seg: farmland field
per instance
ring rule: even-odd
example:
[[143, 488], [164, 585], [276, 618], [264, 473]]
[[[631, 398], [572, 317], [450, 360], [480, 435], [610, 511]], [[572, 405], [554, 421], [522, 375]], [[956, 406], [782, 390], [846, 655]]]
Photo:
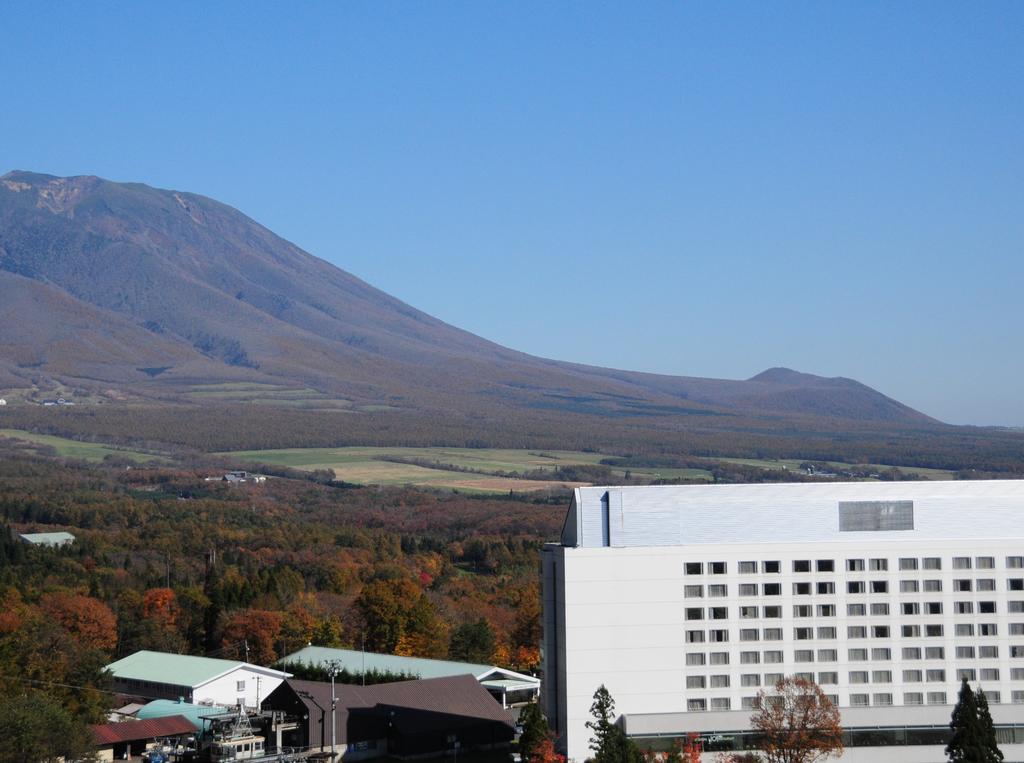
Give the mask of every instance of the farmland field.
[[[902, 472], [917, 474], [923, 479], [930, 480], [952, 480], [956, 478], [956, 473], [949, 470], [922, 467], [875, 464], [855, 464], [833, 461], [822, 462], [834, 470], [839, 471], [853, 468], [878, 472], [883, 472], [899, 468]], [[800, 459], [754, 459], [732, 458], [718, 458], [719, 461], [761, 468], [798, 471], [804, 461]]]
[[106, 457], [111, 456], [130, 460], [141, 463], [151, 461], [166, 461], [166, 458], [136, 451], [119, 449], [115, 447], [98, 443], [82, 442], [55, 436], [36, 434], [24, 431], [12, 429], [0, 429], [0, 437], [11, 438], [53, 447], [59, 456], [96, 462], [103, 461]]

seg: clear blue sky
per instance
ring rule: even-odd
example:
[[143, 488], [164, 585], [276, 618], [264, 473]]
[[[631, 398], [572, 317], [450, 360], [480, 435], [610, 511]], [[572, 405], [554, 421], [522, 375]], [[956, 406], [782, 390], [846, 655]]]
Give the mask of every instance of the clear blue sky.
[[860, 380], [930, 414], [954, 423], [1024, 425], [1024, 2], [602, 3], [598, 2], [52, 3], [0, 3], [0, 172], [16, 168], [60, 174], [91, 174], [204, 193], [236, 206], [284, 237], [431, 314], [499, 342], [540, 356], [674, 374], [745, 378], [774, 365]]

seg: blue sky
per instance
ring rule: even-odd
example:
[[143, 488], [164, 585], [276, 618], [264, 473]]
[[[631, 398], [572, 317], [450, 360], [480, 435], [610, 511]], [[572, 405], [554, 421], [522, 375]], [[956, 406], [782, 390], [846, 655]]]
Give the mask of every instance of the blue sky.
[[1024, 3], [602, 3], [598, 2], [52, 3], [0, 3], [0, 172], [15, 168], [60, 174], [88, 174], [198, 192], [232, 204], [288, 239], [433, 315], [508, 346], [547, 357], [670, 374], [746, 378], [777, 364], [829, 376], [851, 376], [946, 422], [1024, 426]]

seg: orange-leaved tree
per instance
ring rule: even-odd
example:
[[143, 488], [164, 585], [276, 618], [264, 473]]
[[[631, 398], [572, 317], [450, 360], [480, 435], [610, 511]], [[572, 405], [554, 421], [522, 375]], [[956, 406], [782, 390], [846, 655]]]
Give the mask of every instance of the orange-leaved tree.
[[759, 694], [759, 709], [751, 716], [751, 725], [761, 736], [759, 747], [767, 763], [814, 763], [832, 756], [839, 757], [843, 752], [841, 717], [838, 710], [816, 683], [798, 677], [789, 677], [778, 680], [770, 694], [762, 690]]

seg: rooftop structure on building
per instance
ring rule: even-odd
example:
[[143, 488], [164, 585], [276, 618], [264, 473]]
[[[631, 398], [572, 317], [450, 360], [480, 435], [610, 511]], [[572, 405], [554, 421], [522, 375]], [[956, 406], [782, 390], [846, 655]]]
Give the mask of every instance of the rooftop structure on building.
[[238, 661], [143, 650], [110, 664], [105, 668], [111, 672], [113, 689], [124, 694], [150, 699], [178, 699], [199, 704], [216, 704], [230, 707], [239, 704], [249, 707], [258, 707], [261, 699], [267, 696], [290, 674], [282, 671]]
[[19, 536], [23, 541], [37, 546], [54, 547], [60, 547], [74, 543], [76, 539], [74, 535], [68, 532], [62, 531], [56, 532], [23, 533]]
[[986, 691], [1007, 760], [1024, 760], [1024, 488], [1022, 481], [819, 483], [756, 485], [589, 487], [576, 489], [558, 542], [543, 549], [545, 706], [563, 752], [578, 762], [589, 756], [589, 709], [595, 690], [604, 683], [614, 698], [623, 728], [643, 746], [662, 746], [689, 733], [702, 734], [708, 751], [741, 749], [750, 744], [749, 719], [761, 688], [769, 693], [778, 677], [796, 675], [816, 681], [840, 709], [847, 732], [847, 760], [916, 762], [940, 759], [961, 676]]
[[541, 681], [537, 677], [492, 665], [391, 655], [310, 645], [281, 659], [281, 664], [286, 665], [299, 663], [326, 669], [331, 662], [353, 674], [372, 672], [389, 673], [423, 679], [470, 674], [504, 706], [514, 706], [534, 701], [540, 692]]
[[91, 726], [99, 760], [106, 761], [134, 758], [149, 749], [162, 746], [163, 741], [173, 739], [186, 738], [196, 733], [196, 728], [186, 717], [179, 715], [175, 715], [149, 720], [132, 720]]

